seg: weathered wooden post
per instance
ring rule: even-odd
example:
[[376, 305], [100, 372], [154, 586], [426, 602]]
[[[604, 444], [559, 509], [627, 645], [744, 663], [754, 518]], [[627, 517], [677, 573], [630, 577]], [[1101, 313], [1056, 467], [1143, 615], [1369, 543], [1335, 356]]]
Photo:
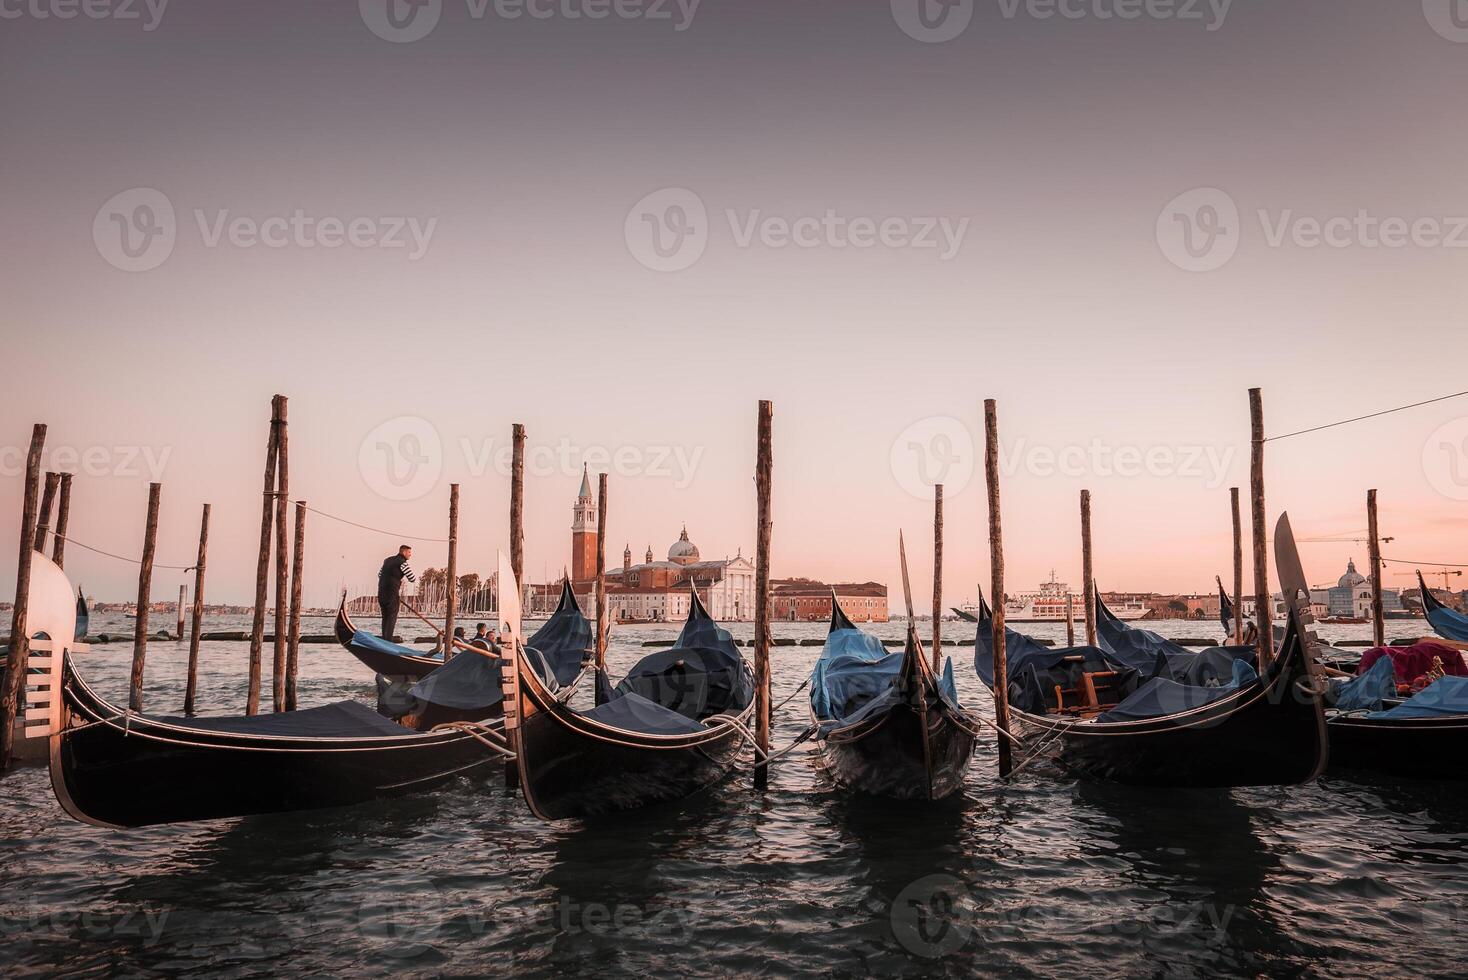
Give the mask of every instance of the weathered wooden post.
[[176, 605], [176, 633], [174, 637], [175, 641], [180, 642], [184, 641], [185, 615], [185, 607], [187, 600], [187, 585], [181, 583], [179, 587], [179, 593]]
[[1374, 643], [1378, 648], [1385, 645], [1383, 616], [1382, 579], [1383, 571], [1380, 550], [1377, 503], [1377, 489], [1370, 489], [1367, 498], [1368, 520], [1368, 543], [1369, 561], [1371, 568], [1371, 607]]
[[41, 458], [47, 430], [46, 424], [36, 423], [33, 429], [26, 465], [17, 575], [17, 591], [12, 613], [10, 642], [4, 675], [3, 693], [0, 697], [0, 769], [8, 769], [11, 763], [16, 720], [23, 712], [26, 671], [30, 641], [27, 619], [29, 592], [39, 500]]
[[290, 605], [290, 627], [286, 674], [286, 710], [293, 711], [298, 708], [297, 685], [298, 681], [304, 560], [304, 546], [306, 501], [295, 501], [295, 514]]
[[[1261, 389], [1252, 387], [1249, 391], [1251, 423], [1251, 505], [1254, 584], [1258, 649], [1257, 660], [1262, 670], [1272, 664], [1273, 642], [1267, 560], [1263, 463], [1264, 433]], [[1287, 596], [1287, 600], [1292, 606], [1296, 597]]]
[[985, 470], [988, 495], [989, 543], [991, 558], [991, 581], [992, 603], [991, 636], [994, 664], [994, 693], [997, 725], [1000, 733], [997, 743], [999, 770], [1002, 778], [1007, 778], [1012, 770], [1006, 648], [1005, 643], [1005, 593], [998, 458], [997, 409], [993, 398], [984, 401], [986, 446], [985, 453]]
[[[512, 429], [511, 495], [510, 500], [510, 563], [514, 579], [509, 587], [523, 604], [523, 496], [525, 429], [522, 423], [514, 423]], [[505, 787], [512, 792], [518, 785], [518, 771], [516, 763], [512, 760], [505, 763]], [[501, 583], [501, 590], [506, 587]]]
[[935, 672], [941, 668], [942, 658], [942, 577], [943, 555], [943, 484], [936, 484], [934, 488], [934, 552], [932, 628], [932, 665]]
[[287, 603], [289, 586], [288, 575], [290, 557], [287, 536], [287, 512], [289, 497], [287, 398], [277, 394], [277, 482], [275, 500], [275, 590], [272, 677], [273, 709], [278, 712], [286, 709], [285, 681], [287, 650]]
[[756, 747], [755, 788], [763, 790], [767, 787], [771, 721], [771, 688], [769, 599], [772, 517], [771, 511], [772, 463], [772, 401], [762, 399], [758, 404], [757, 427], [757, 457], [755, 478], [757, 497], [757, 525], [755, 603], [755, 725]]
[[1097, 607], [1094, 577], [1091, 524], [1091, 498], [1089, 489], [1082, 489], [1080, 499], [1083, 560], [1083, 598], [1087, 646], [1097, 646]]
[[1073, 595], [1068, 592], [1066, 598], [1066, 618], [1067, 640], [1067, 647], [1072, 648], [1075, 646], [1075, 628]]
[[517, 423], [512, 426], [511, 516], [510, 557], [516, 580], [517, 596], [524, 585], [523, 517], [524, 456], [526, 435], [524, 425]]
[[193, 602], [189, 640], [189, 648], [184, 709], [185, 716], [194, 716], [197, 688], [197, 674], [201, 637], [201, 631], [204, 609], [204, 592], [209, 524], [211, 505], [205, 502], [202, 509], [198, 548], [195, 567]]
[[72, 473], [61, 473], [57, 518], [53, 538], [53, 560], [58, 567], [64, 568], [64, 554], [69, 522], [70, 497], [72, 480]]
[[129, 688], [129, 710], [139, 712], [143, 710], [142, 686], [148, 634], [151, 588], [161, 491], [161, 483], [150, 483], [148, 508], [141, 562], [139, 568], [138, 593], [134, 637], [134, 646]]
[[34, 550], [44, 554], [46, 536], [50, 529], [51, 515], [58, 489], [60, 474], [55, 472], [46, 472], [44, 479], [44, 489], [38, 513], [37, 522], [34, 533]]
[[1234, 486], [1231, 490], [1232, 526], [1233, 534], [1233, 560], [1234, 644], [1240, 646], [1243, 642], [1243, 618], [1244, 614], [1242, 593], [1243, 585], [1243, 554], [1240, 500], [1240, 488]]
[[259, 549], [257, 562], [255, 595], [249, 653], [249, 668], [246, 715], [258, 714], [262, 668], [262, 656], [270, 555], [272, 522], [274, 512], [275, 476], [277, 452], [279, 396], [272, 400], [272, 416], [267, 445]]
[[595, 663], [598, 672], [604, 672], [608, 636], [607, 605], [605, 586], [605, 550], [608, 498], [608, 474], [600, 473], [598, 477], [598, 510], [597, 527], [595, 598], [596, 616]]
[[445, 613], [444, 642], [445, 660], [450, 659], [454, 653], [453, 640], [458, 598], [457, 563], [460, 485], [454, 482], [450, 487], [448, 544], [448, 556], [445, 577]]

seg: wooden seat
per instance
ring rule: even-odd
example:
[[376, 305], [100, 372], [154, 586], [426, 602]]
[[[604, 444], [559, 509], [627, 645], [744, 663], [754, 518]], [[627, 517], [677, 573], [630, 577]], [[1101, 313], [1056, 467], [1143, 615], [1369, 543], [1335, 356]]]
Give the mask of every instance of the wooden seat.
[[1114, 706], [1122, 699], [1117, 671], [1096, 671], [1082, 674], [1076, 687], [1068, 688], [1061, 685], [1054, 685], [1056, 706], [1051, 713], [1085, 716], [1098, 713]]

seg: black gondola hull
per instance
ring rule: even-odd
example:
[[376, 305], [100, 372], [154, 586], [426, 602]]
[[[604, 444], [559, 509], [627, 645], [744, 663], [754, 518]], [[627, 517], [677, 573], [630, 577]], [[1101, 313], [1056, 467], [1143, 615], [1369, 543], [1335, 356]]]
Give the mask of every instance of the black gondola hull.
[[821, 743], [822, 758], [827, 771], [838, 784], [865, 794], [904, 800], [940, 800], [962, 789], [975, 741], [970, 725], [960, 723], [947, 704], [935, 698], [924, 713], [909, 703], [898, 704], [879, 718], [831, 732]]
[[1372, 772], [1406, 778], [1462, 781], [1468, 779], [1468, 717], [1404, 719], [1370, 719], [1358, 717], [1334, 717], [1327, 722], [1330, 739], [1330, 773]]
[[[543, 819], [582, 819], [684, 799], [721, 781], [738, 761], [744, 737], [740, 728], [711, 718], [708, 732], [679, 736], [645, 736], [597, 725], [556, 701], [521, 660], [519, 672], [519, 711], [514, 739], [521, 786], [530, 809]], [[738, 721], [747, 722], [751, 710], [744, 711]]]
[[375, 673], [390, 677], [404, 677], [417, 681], [444, 664], [444, 659], [439, 657], [399, 655], [366, 648], [352, 642], [357, 629], [346, 610], [344, 599], [336, 618], [334, 630], [338, 642], [363, 664]]
[[1068, 769], [1084, 777], [1133, 785], [1179, 787], [1222, 787], [1301, 784], [1315, 779], [1324, 768], [1328, 750], [1324, 717], [1318, 694], [1313, 693], [1305, 659], [1296, 642], [1284, 655], [1284, 662], [1268, 678], [1192, 712], [1138, 722], [1116, 723], [1065, 722], [1054, 718], [1016, 713], [1027, 728], [1056, 736], [1060, 744], [1058, 758]]
[[61, 731], [50, 736], [52, 784], [62, 806], [74, 818], [99, 825], [128, 827], [347, 805], [420, 791], [499, 762], [499, 757], [471, 735], [454, 731], [373, 738], [303, 738], [261, 737], [181, 728], [135, 716], [123, 720], [120, 711], [93, 693], [66, 665], [62, 680]]

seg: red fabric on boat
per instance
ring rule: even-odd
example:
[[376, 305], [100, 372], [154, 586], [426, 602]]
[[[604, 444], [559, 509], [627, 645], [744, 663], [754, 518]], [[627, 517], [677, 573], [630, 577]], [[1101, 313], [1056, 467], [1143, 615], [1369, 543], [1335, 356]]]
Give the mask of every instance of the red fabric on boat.
[[1465, 664], [1461, 652], [1453, 648], [1430, 642], [1421, 642], [1408, 647], [1378, 647], [1367, 650], [1363, 655], [1356, 671], [1358, 676], [1365, 673], [1375, 663], [1385, 655], [1391, 658], [1397, 682], [1401, 684], [1410, 684], [1431, 670], [1434, 658], [1440, 658], [1445, 673], [1450, 676], [1468, 676], [1468, 668]]

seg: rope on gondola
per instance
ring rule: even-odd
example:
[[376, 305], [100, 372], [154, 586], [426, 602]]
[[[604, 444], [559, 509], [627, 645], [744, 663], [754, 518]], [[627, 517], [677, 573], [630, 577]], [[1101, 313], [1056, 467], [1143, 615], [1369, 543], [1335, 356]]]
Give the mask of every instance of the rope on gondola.
[[1468, 395], [1468, 391], [1438, 397], [1369, 414], [1270, 437], [1265, 437], [1264, 442], [1277, 441], [1299, 435], [1307, 434], [1352, 423], [1371, 419]]
[[1059, 739], [1065, 729], [1058, 726], [1051, 730], [1035, 744], [1029, 755], [1024, 758], [1020, 763], [1011, 770], [1008, 778], [1013, 778], [1044, 754], [1045, 750], [1055, 741]]
[[776, 712], [780, 710], [805, 689], [811, 683], [808, 677], [794, 692], [772, 710]]
[[498, 745], [491, 737], [504, 741], [502, 736], [492, 730], [473, 722], [461, 721], [443, 723], [430, 730], [435, 732], [447, 730], [459, 731], [472, 737], [479, 741], [492, 751], [507, 759], [515, 759], [515, 753], [507, 747], [507, 743]]

